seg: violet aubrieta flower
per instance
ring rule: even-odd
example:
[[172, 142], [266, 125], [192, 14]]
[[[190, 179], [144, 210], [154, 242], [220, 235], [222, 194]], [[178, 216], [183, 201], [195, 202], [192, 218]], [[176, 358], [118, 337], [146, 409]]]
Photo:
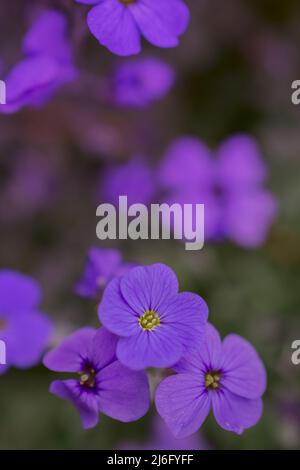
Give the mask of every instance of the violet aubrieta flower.
[[199, 346], [198, 351], [185, 357], [173, 369], [179, 373], [163, 380], [159, 385], [156, 392], [155, 401], [157, 410], [175, 436], [180, 437], [186, 437], [196, 432], [201, 426], [212, 408], [216, 420], [220, 426], [226, 430], [240, 434], [246, 429], [256, 424], [261, 417], [263, 405], [261, 399], [266, 387], [266, 375], [264, 365], [252, 345], [240, 336], [233, 334], [228, 335], [222, 343], [219, 335], [215, 328], [208, 324], [205, 340]]
[[149, 266], [133, 268], [125, 275], [110, 282], [105, 291], [99, 307], [99, 317], [104, 326], [113, 333], [119, 336], [116, 353], [119, 360], [125, 365], [135, 370], [151, 367], [163, 368], [173, 366], [185, 353], [192, 350], [199, 337], [203, 334], [208, 315], [207, 305], [201, 297], [195, 294], [186, 292], [178, 294], [178, 283], [176, 275], [170, 268], [163, 264], [155, 264]]
[[8, 270], [0, 270], [0, 339], [6, 344], [6, 365], [0, 365], [0, 374], [5, 372], [8, 367], [25, 368], [31, 367], [38, 363], [45, 348], [46, 348], [52, 332], [52, 323], [44, 314], [40, 313], [39, 305], [41, 301], [41, 291], [39, 286], [34, 279], [20, 273]]
[[12, 113], [17, 111], [25, 106], [31, 106], [35, 107], [43, 105], [54, 93], [61, 86], [74, 80], [77, 76], [77, 72], [73, 64], [71, 49], [66, 36], [67, 24], [64, 15], [54, 10], [46, 10], [39, 16], [25, 36], [23, 42], [23, 50], [25, 57], [19, 62], [14, 67], [8, 74], [5, 79], [6, 85], [6, 105], [1, 106], [0, 110], [5, 113]]
[[162, 98], [166, 95], [174, 83], [175, 77], [174, 70], [166, 63], [159, 59], [149, 57], [147, 58], [128, 61], [119, 65], [113, 78], [113, 99], [118, 105], [128, 107], [142, 107]]
[[164, 48], [174, 47], [178, 45], [179, 39], [186, 29], [189, 21], [189, 10], [183, 0], [80, 0], [75, 0], [79, 3], [95, 5], [90, 11], [88, 15], [87, 22], [90, 30], [100, 43], [114, 53], [121, 56], [126, 56], [140, 53], [141, 48], [141, 36], [148, 40], [152, 45]]
[[44, 359], [44, 366], [56, 372], [69, 372], [78, 375], [72, 379], [53, 381], [49, 390], [55, 395], [63, 399], [71, 401], [80, 413], [81, 421], [84, 428], [91, 428], [97, 425], [100, 412], [114, 419], [125, 422], [135, 421], [142, 417], [148, 410], [150, 403], [150, 397], [148, 381], [145, 373], [132, 371], [123, 366], [116, 358], [115, 353], [117, 338], [102, 327], [98, 330], [86, 327], [79, 330], [68, 337], [55, 349], [47, 354]]
[[128, 270], [132, 268], [135, 264], [123, 262], [121, 252], [115, 249], [103, 249], [94, 247], [89, 250], [86, 263], [85, 269], [82, 277], [75, 287], [76, 293], [81, 296], [93, 299], [98, 299], [104, 288], [106, 287], [107, 283], [117, 276], [123, 275]]
[[111, 166], [105, 171], [104, 175], [101, 173], [100, 192], [99, 196], [102, 200], [118, 207], [120, 196], [127, 196], [128, 205], [139, 203], [147, 205], [153, 202], [156, 191], [155, 178], [152, 170], [144, 160], [136, 158], [127, 163], [116, 166]]
[[159, 181], [167, 193], [168, 202], [187, 203], [205, 203], [205, 228], [206, 238], [218, 240], [227, 238], [241, 246], [251, 248], [262, 245], [267, 237], [269, 229], [275, 219], [277, 212], [277, 205], [274, 196], [263, 187], [267, 177], [267, 170], [256, 141], [248, 135], [240, 134], [227, 139], [218, 150], [215, 158], [205, 144], [196, 138], [186, 137], [178, 139], [171, 145], [159, 169]]

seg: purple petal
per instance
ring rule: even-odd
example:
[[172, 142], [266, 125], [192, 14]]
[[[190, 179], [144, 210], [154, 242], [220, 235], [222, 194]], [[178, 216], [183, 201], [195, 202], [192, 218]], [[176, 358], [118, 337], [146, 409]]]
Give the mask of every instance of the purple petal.
[[120, 289], [120, 279], [116, 278], [109, 283], [104, 292], [103, 297], [98, 309], [99, 319], [106, 328], [113, 333], [120, 336], [129, 336], [137, 333], [140, 327], [138, 321], [139, 315], [130, 307], [121, 294]]
[[117, 360], [100, 372], [98, 376], [99, 380], [99, 389], [98, 400], [99, 410], [106, 415], [123, 422], [128, 422], [137, 420], [144, 416], [148, 410], [150, 405], [150, 395], [147, 375], [143, 372], [137, 372], [131, 371], [122, 365]]
[[171, 330], [167, 326], [161, 325], [153, 331], [143, 331], [139, 325], [139, 333], [128, 338], [120, 338], [117, 347], [117, 358], [126, 366], [134, 370], [140, 370], [150, 367], [165, 368], [170, 367], [180, 360], [183, 354], [183, 344], [181, 338], [177, 336], [177, 330]]
[[116, 359], [116, 349], [118, 337], [112, 334], [104, 328], [102, 326], [96, 333], [93, 339], [91, 358], [94, 366], [99, 370], [105, 367]]
[[158, 2], [153, 2], [153, 0], [139, 0], [139, 1], [129, 6], [129, 8], [133, 15], [139, 28], [146, 39], [153, 45], [161, 47], [175, 47], [178, 43], [178, 36], [182, 35], [188, 26], [189, 20], [189, 8], [180, 0], [161, 0]]
[[196, 373], [194, 374], [204, 373], [210, 370], [219, 370], [221, 363], [221, 347], [222, 345], [220, 336], [216, 329], [209, 323], [205, 327], [205, 335], [201, 342], [199, 342], [197, 350], [194, 351], [188, 354], [177, 363], [173, 368], [176, 372], [183, 373]]
[[30, 277], [10, 270], [0, 270], [0, 308], [1, 316], [9, 317], [11, 313], [15, 315], [16, 313], [21, 314], [27, 313], [36, 309], [41, 301], [41, 290], [37, 282]]
[[179, 374], [167, 378], [160, 383], [156, 391], [155, 398], [155, 402], [157, 410], [160, 415], [164, 420], [174, 435], [179, 438], [184, 438], [194, 433], [199, 429], [209, 413], [210, 407], [210, 394], [206, 393], [205, 389], [198, 376], [187, 374]]
[[62, 399], [71, 401], [78, 411], [80, 415], [83, 428], [86, 429], [95, 427], [98, 424], [99, 416], [97, 400], [97, 396], [91, 393], [82, 392], [78, 381], [74, 380], [66, 380], [62, 381], [53, 381], [50, 387], [50, 392]]
[[219, 181], [222, 187], [224, 187], [230, 191], [243, 190], [251, 188], [259, 184], [263, 183], [266, 177], [266, 168], [256, 141], [252, 137], [245, 135], [238, 135], [228, 139], [223, 143], [218, 152], [218, 167]]
[[[186, 352], [190, 352], [196, 348], [197, 349], [204, 338], [205, 328], [208, 316], [208, 307], [205, 301], [199, 296], [193, 293], [183, 292], [185, 293], [180, 293], [175, 297], [171, 298], [163, 304], [156, 310], [161, 320], [161, 325], [166, 327], [182, 343]], [[160, 327], [156, 330], [159, 331]]]
[[71, 53], [69, 44], [66, 40], [67, 22], [65, 16], [57, 11], [53, 10], [45, 10], [38, 18], [24, 37], [23, 44], [23, 49], [26, 55], [33, 54], [40, 54], [40, 53], [54, 57], [63, 60], [71, 60]]
[[224, 230], [229, 238], [236, 243], [246, 248], [255, 248], [262, 245], [266, 240], [270, 227], [276, 219], [277, 211], [277, 205], [273, 196], [267, 192], [262, 190], [258, 190], [250, 193], [243, 193], [238, 195], [233, 195], [228, 198], [225, 208], [224, 221]]
[[140, 43], [140, 34], [130, 11], [127, 7], [117, 0], [102, 0], [102, 2], [96, 6], [89, 12], [87, 20], [89, 28], [98, 41], [112, 52], [121, 56], [125, 56], [139, 53], [141, 48]]
[[133, 269], [121, 279], [120, 287], [123, 296], [134, 311], [140, 315], [149, 310], [159, 311], [161, 305], [171, 297], [178, 293], [178, 281], [176, 275], [168, 266], [161, 264], [156, 264], [148, 266], [142, 267], [137, 267]]
[[256, 351], [250, 343], [243, 338], [237, 335], [231, 334], [224, 339], [222, 347], [222, 357], [221, 368], [226, 373], [222, 380], [222, 384], [233, 393], [242, 397], [252, 399], [260, 397], [264, 392], [266, 388], [266, 374], [264, 366]]
[[58, 372], [79, 372], [82, 370], [82, 366], [85, 360], [90, 357], [92, 342], [96, 333], [96, 329], [87, 327], [79, 330], [64, 339], [60, 345], [45, 355], [43, 362], [45, 366], [51, 370]]
[[[215, 165], [211, 152], [207, 146], [198, 139], [190, 137], [183, 137], [174, 141], [167, 151], [159, 170], [159, 179], [162, 185], [168, 188], [176, 189], [181, 192], [188, 192], [192, 188], [197, 188], [198, 192], [207, 190], [211, 190], [214, 183]], [[196, 201], [201, 203], [201, 200]]]
[[237, 434], [241, 434], [246, 429], [255, 425], [259, 420], [262, 414], [263, 406], [261, 399], [255, 399], [251, 400], [236, 395], [227, 390], [223, 392], [212, 392], [212, 403], [214, 415], [216, 420], [221, 427], [226, 430], [231, 431]]

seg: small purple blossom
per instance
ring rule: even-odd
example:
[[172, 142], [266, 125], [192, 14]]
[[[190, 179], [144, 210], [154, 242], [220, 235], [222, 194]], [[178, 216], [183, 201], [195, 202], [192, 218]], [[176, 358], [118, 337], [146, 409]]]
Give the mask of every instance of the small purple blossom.
[[157, 388], [155, 400], [158, 412], [176, 437], [186, 437], [196, 432], [201, 426], [212, 408], [216, 420], [223, 429], [240, 434], [246, 429], [255, 425], [261, 417], [263, 405], [261, 399], [266, 387], [266, 375], [264, 365], [252, 345], [240, 336], [233, 334], [227, 336], [222, 343], [219, 335], [215, 328], [208, 324], [205, 341], [202, 342], [197, 351], [184, 358], [173, 368], [178, 374], [169, 377], [162, 381]]
[[25, 106], [30, 106], [37, 107], [43, 105], [56, 91], [61, 86], [72, 81], [76, 78], [77, 72], [73, 64], [70, 45], [66, 37], [66, 33], [67, 25], [65, 17], [59, 12], [52, 10], [46, 10], [39, 16], [25, 36], [23, 43], [23, 50], [25, 57], [18, 63], [14, 67], [8, 74], [5, 80], [6, 84], [6, 105], [1, 106], [1, 111], [5, 113], [13, 113], [19, 110]]
[[96, 330], [92, 328], [82, 328], [68, 337], [55, 349], [47, 354], [44, 359], [44, 366], [56, 372], [68, 372], [77, 374], [77, 378], [65, 380], [55, 380], [50, 387], [51, 393], [65, 400], [70, 400], [78, 410], [84, 428], [91, 428], [97, 425], [100, 412], [114, 419], [125, 422], [135, 421], [141, 418], [148, 410], [150, 403], [149, 387], [147, 377], [144, 372], [135, 372], [128, 369], [116, 360], [115, 351], [117, 339], [103, 328]]
[[175, 74], [173, 69], [167, 64], [161, 60], [154, 58], [144, 58], [146, 59], [133, 60], [120, 64], [113, 78], [113, 98], [116, 103], [122, 106], [129, 107], [142, 107], [162, 98], [166, 95], [174, 83], [175, 79]]
[[147, 205], [152, 202], [156, 192], [155, 178], [152, 169], [141, 159], [133, 159], [127, 163], [117, 166], [108, 168], [104, 175], [101, 175], [101, 183], [100, 196], [105, 202], [110, 203], [118, 207], [119, 201], [119, 196], [127, 196], [128, 205], [139, 203]]
[[100, 43], [112, 52], [118, 55], [123, 56], [138, 54], [141, 50], [141, 36], [148, 40], [152, 45], [164, 48], [168, 48], [178, 46], [179, 38], [185, 31], [189, 21], [189, 10], [183, 0], [161, 0], [157, 1], [149, 0], [75, 0], [79, 3], [95, 5], [90, 11], [88, 15], [87, 22], [90, 30]]
[[29, 368], [39, 363], [40, 358], [49, 341], [52, 331], [52, 323], [44, 314], [40, 313], [39, 306], [41, 299], [41, 291], [36, 281], [32, 278], [16, 272], [8, 270], [0, 270], [0, 339], [6, 343], [6, 365], [0, 365], [0, 374], [5, 372], [7, 368], [12, 366], [18, 368]]
[[239, 245], [248, 248], [254, 248], [263, 244], [267, 237], [269, 229], [277, 216], [277, 204], [273, 195], [263, 187], [267, 177], [267, 170], [256, 141], [248, 135], [234, 135], [225, 141], [218, 150], [214, 159], [211, 151], [199, 139], [186, 137], [176, 140], [169, 149], [159, 169], [159, 179], [162, 186], [167, 192], [168, 203], [205, 203], [205, 226], [206, 238], [218, 240], [227, 238]]
[[86, 263], [85, 269], [82, 277], [75, 287], [76, 293], [81, 296], [93, 299], [97, 299], [109, 281], [111, 281], [114, 277], [122, 275], [128, 270], [132, 268], [134, 264], [122, 262], [122, 256], [119, 250], [111, 249], [103, 249], [94, 247], [89, 250]]
[[150, 266], [133, 268], [121, 278], [114, 279], [107, 287], [99, 307], [99, 317], [104, 326], [113, 333], [119, 336], [117, 347], [117, 356], [120, 362], [133, 369], [138, 370], [149, 367], [169, 367], [175, 364], [188, 351], [192, 350], [197, 339], [203, 334], [208, 315], [207, 305], [201, 297], [195, 294], [186, 292], [178, 294], [178, 282], [175, 274], [168, 266], [161, 264], [155, 264]]

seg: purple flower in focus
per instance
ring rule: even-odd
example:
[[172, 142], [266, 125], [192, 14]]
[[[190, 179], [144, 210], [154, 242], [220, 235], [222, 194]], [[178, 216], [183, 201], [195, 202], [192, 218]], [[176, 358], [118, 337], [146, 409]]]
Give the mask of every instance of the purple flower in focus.
[[39, 306], [41, 299], [41, 291], [35, 280], [30, 277], [8, 270], [0, 270], [0, 339], [6, 343], [6, 365], [0, 365], [0, 374], [6, 371], [7, 367], [27, 368], [33, 366], [38, 363], [43, 352], [50, 338], [52, 331], [52, 325], [49, 319], [39, 311]]
[[201, 426], [212, 408], [216, 420], [223, 429], [240, 434], [246, 429], [256, 424], [261, 417], [263, 405], [261, 397], [266, 389], [266, 375], [264, 366], [252, 345], [240, 336], [232, 334], [227, 336], [222, 343], [219, 335], [213, 326], [207, 324], [206, 339], [200, 345], [198, 350], [183, 359], [173, 368], [179, 374], [168, 377], [160, 383], [157, 389], [155, 399], [157, 410], [175, 436], [180, 437], [186, 437], [196, 432]]
[[162, 185], [168, 192], [167, 198], [169, 203], [205, 203], [205, 226], [206, 238], [213, 239], [222, 239], [227, 238], [241, 246], [250, 248], [262, 245], [267, 237], [268, 231], [277, 214], [277, 205], [274, 196], [263, 187], [268, 174], [255, 139], [243, 134], [231, 137], [225, 141], [217, 151], [216, 159], [212, 158], [212, 154], [205, 144], [195, 138], [182, 138], [175, 141], [167, 153], [159, 170], [159, 178]]
[[168, 266], [161, 264], [155, 264], [150, 266], [133, 268], [121, 278], [114, 279], [107, 287], [99, 307], [99, 317], [104, 326], [113, 333], [119, 336], [117, 347], [117, 358], [125, 365], [135, 370], [151, 367], [163, 368], [172, 366], [188, 351], [192, 350], [195, 343], [204, 332], [208, 314], [207, 305], [201, 297], [192, 293], [178, 293], [178, 282], [175, 274]]
[[5, 80], [6, 84], [6, 98], [7, 104], [0, 107], [4, 113], [12, 113], [17, 111], [25, 106], [41, 106], [55, 93], [58, 88], [76, 78], [77, 72], [73, 64], [71, 49], [66, 37], [66, 32], [67, 26], [65, 17], [60, 13], [53, 10], [47, 10], [40, 15], [25, 36], [23, 43], [23, 50], [25, 57], [10, 71]]
[[114, 85], [113, 89], [114, 97], [114, 101], [121, 106], [136, 107], [142, 107], [147, 105], [154, 101], [158, 100], [165, 96], [173, 85], [175, 78], [175, 74], [172, 68], [164, 62], [155, 58], [145, 58], [147, 59], [136, 60], [123, 63], [118, 68], [114, 77]]
[[152, 171], [148, 165], [142, 161], [133, 160], [128, 163], [115, 167], [110, 167], [103, 176], [101, 174], [101, 197], [104, 201], [112, 204], [117, 207], [119, 203], [119, 196], [127, 196], [128, 201], [128, 205], [139, 203], [147, 205], [151, 203], [156, 192], [155, 179]]
[[118, 55], [123, 56], [138, 54], [141, 50], [141, 36], [148, 40], [152, 45], [164, 48], [168, 48], [177, 46], [179, 41], [178, 38], [183, 34], [187, 27], [189, 20], [189, 11], [183, 0], [82, 0], [75, 0], [79, 3], [95, 5], [88, 14], [87, 22], [91, 32], [103, 46], [107, 47], [112, 52]]
[[117, 339], [103, 328], [96, 330], [92, 328], [82, 328], [68, 337], [55, 349], [47, 354], [44, 359], [44, 365], [51, 370], [58, 372], [68, 372], [77, 374], [77, 378], [65, 380], [58, 380], [51, 383], [50, 390], [53, 394], [61, 398], [72, 402], [80, 414], [82, 424], [85, 429], [97, 426], [100, 412], [114, 419], [125, 422], [138, 420], [146, 413], [150, 405], [150, 398], [148, 381], [145, 373], [131, 371], [117, 361], [115, 355], [115, 351]]
[[132, 268], [134, 264], [122, 262], [122, 256], [119, 250], [109, 249], [91, 248], [88, 253], [85, 270], [81, 279], [75, 287], [76, 293], [81, 296], [94, 299], [98, 299], [100, 294], [110, 280], [111, 281], [114, 277], [122, 275], [128, 270]]

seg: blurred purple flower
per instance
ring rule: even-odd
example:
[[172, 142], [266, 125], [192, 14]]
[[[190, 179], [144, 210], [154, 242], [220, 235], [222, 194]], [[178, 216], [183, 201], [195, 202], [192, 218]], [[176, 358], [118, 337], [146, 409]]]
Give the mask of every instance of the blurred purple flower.
[[128, 163], [114, 167], [110, 167], [101, 178], [101, 192], [100, 196], [104, 201], [118, 206], [119, 202], [119, 196], [127, 196], [129, 205], [140, 203], [147, 205], [151, 203], [156, 192], [155, 178], [151, 169], [144, 161], [133, 160]]
[[75, 79], [78, 74], [73, 64], [71, 51], [69, 43], [66, 38], [66, 32], [67, 26], [65, 17], [59, 12], [52, 10], [47, 10], [42, 13], [27, 32], [23, 41], [23, 50], [25, 57], [10, 71], [5, 80], [6, 84], [6, 105], [1, 106], [0, 110], [5, 113], [13, 113], [25, 106], [41, 106], [54, 94], [59, 87]]
[[150, 405], [150, 397], [148, 381], [145, 373], [131, 371], [117, 361], [115, 355], [115, 351], [117, 339], [103, 328], [96, 330], [92, 328], [82, 328], [68, 337], [55, 349], [47, 354], [44, 359], [44, 365], [51, 370], [58, 372], [68, 372], [80, 374], [78, 379], [60, 380], [52, 382], [50, 389], [51, 393], [63, 399], [71, 401], [80, 413], [82, 424], [85, 429], [97, 426], [100, 412], [114, 419], [125, 422], [138, 420], [146, 413]]
[[175, 77], [174, 71], [167, 63], [155, 58], [146, 58], [143, 59], [125, 62], [119, 65], [114, 77], [113, 84], [113, 97], [115, 102], [121, 106], [136, 107], [144, 107], [152, 102], [160, 99], [166, 95], [174, 83]]
[[93, 299], [98, 299], [103, 289], [106, 287], [107, 283], [117, 276], [123, 275], [128, 270], [132, 268], [134, 264], [123, 262], [121, 253], [119, 250], [111, 249], [93, 248], [89, 249], [85, 269], [82, 277], [75, 287], [76, 293], [81, 296]]
[[204, 331], [208, 315], [207, 305], [201, 297], [192, 293], [178, 293], [178, 282], [175, 274], [168, 266], [161, 264], [155, 264], [150, 266], [133, 268], [121, 278], [113, 279], [104, 292], [102, 301], [99, 306], [99, 317], [104, 326], [113, 333], [119, 336], [117, 347], [117, 357], [122, 363], [135, 370], [151, 367], [169, 367], [173, 365], [188, 351], [193, 347]]
[[36, 281], [32, 278], [10, 270], [0, 270], [0, 339], [6, 343], [6, 365], [0, 365], [0, 374], [5, 372], [9, 366], [20, 368], [28, 368], [38, 363], [45, 347], [46, 347], [52, 332], [52, 324], [48, 318], [39, 312], [39, 306], [41, 299], [41, 291]]
[[207, 450], [207, 445], [199, 434], [198, 435], [194, 434], [186, 438], [179, 439], [174, 437], [174, 436], [161, 418], [156, 414], [154, 421], [151, 432], [151, 437], [147, 441], [143, 443], [137, 442], [126, 442], [122, 445], [120, 447], [121, 450]]
[[88, 14], [87, 22], [91, 32], [103, 46], [107, 47], [112, 52], [118, 55], [123, 56], [138, 54], [141, 50], [141, 36], [145, 37], [150, 43], [156, 46], [164, 48], [174, 47], [178, 45], [178, 38], [183, 34], [187, 27], [189, 20], [189, 11], [183, 0], [159, 0], [159, 2], [151, 0], [75, 0], [79, 3], [95, 5]]
[[201, 343], [198, 351], [184, 358], [173, 369], [179, 374], [168, 377], [160, 383], [157, 389], [155, 399], [157, 410], [175, 436], [180, 437], [188, 437], [199, 429], [209, 413], [211, 406], [217, 423], [224, 429], [240, 434], [246, 429], [256, 424], [261, 417], [263, 405], [261, 397], [266, 389], [266, 375], [264, 366], [252, 345], [240, 336], [232, 334], [227, 336], [222, 343], [219, 335], [213, 326], [207, 324], [206, 340]]
[[255, 139], [242, 134], [233, 136], [225, 141], [217, 152], [216, 159], [212, 159], [212, 154], [205, 144], [195, 138], [182, 138], [175, 141], [168, 151], [159, 169], [159, 179], [161, 184], [167, 191], [167, 198], [169, 203], [205, 203], [205, 226], [206, 238], [213, 239], [219, 239], [228, 238], [239, 245], [250, 248], [262, 245], [267, 237], [269, 228], [274, 221], [277, 214], [277, 205], [274, 196], [263, 187], [266, 180], [267, 172]]

